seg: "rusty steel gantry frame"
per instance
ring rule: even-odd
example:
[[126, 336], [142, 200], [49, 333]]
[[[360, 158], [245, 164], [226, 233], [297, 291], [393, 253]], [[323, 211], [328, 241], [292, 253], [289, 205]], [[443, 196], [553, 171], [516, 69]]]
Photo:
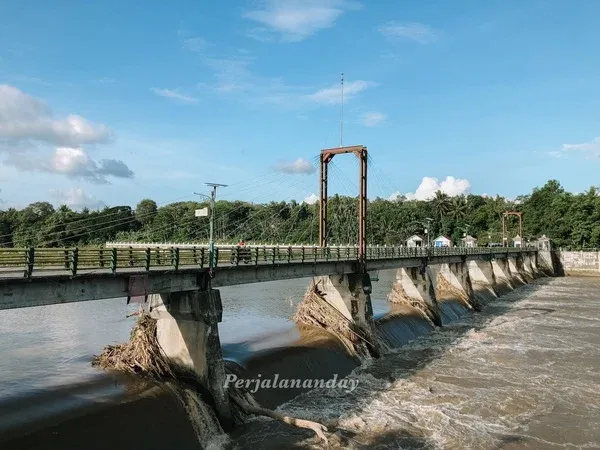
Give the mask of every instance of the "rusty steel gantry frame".
[[320, 247], [327, 247], [327, 208], [328, 196], [327, 192], [328, 182], [328, 165], [335, 155], [339, 154], [354, 153], [359, 160], [360, 165], [359, 176], [359, 197], [358, 220], [359, 229], [358, 244], [358, 256], [362, 269], [366, 272], [366, 257], [367, 245], [366, 228], [367, 206], [367, 167], [368, 155], [367, 148], [363, 146], [349, 146], [321, 150], [320, 158], [320, 190], [319, 213], [320, 222], [319, 225], [319, 243]]
[[521, 247], [523, 246], [524, 238], [523, 234], [522, 219], [522, 212], [514, 211], [507, 211], [503, 213], [502, 220], [502, 245], [508, 247], [508, 241], [506, 235], [506, 221], [507, 217], [512, 216], [517, 216], [519, 219], [519, 235], [521, 239]]

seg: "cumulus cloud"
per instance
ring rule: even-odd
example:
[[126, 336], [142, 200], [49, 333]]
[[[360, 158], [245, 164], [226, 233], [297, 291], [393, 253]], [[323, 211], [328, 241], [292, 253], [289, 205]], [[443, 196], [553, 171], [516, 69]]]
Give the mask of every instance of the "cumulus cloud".
[[11, 141], [37, 141], [58, 146], [75, 146], [108, 142], [112, 135], [106, 126], [93, 124], [82, 117], [77, 115], [70, 115], [65, 118], [56, 118], [49, 107], [43, 102], [9, 85], [0, 85], [0, 139], [5, 139]]
[[[23, 171], [41, 171], [65, 175], [71, 178], [80, 178], [96, 183], [107, 183], [107, 176], [122, 178], [133, 178], [133, 172], [123, 161], [111, 159], [93, 160], [82, 146], [107, 143], [113, 136], [106, 126], [94, 124], [81, 116], [70, 115], [65, 118], [57, 118], [46, 103], [27, 94], [12, 86], [0, 85], [0, 152], [4, 157], [4, 163]], [[54, 152], [49, 155], [49, 149], [54, 147]]]
[[311, 162], [307, 160], [299, 157], [296, 161], [290, 162], [280, 162], [275, 166], [275, 170], [279, 172], [290, 174], [309, 174], [314, 173], [316, 169]]
[[82, 178], [92, 182], [101, 184], [107, 183], [106, 176], [111, 176], [119, 178], [132, 178], [134, 174], [124, 162], [112, 159], [105, 159], [97, 162], [91, 159], [85, 151], [81, 148], [64, 148], [58, 148], [53, 156], [50, 167], [47, 170], [51, 172], [64, 174], [74, 178]]
[[85, 208], [92, 209], [99, 209], [104, 207], [105, 203], [92, 196], [86, 194], [83, 189], [79, 188], [74, 189], [64, 190], [59, 190], [57, 189], [51, 190], [51, 194], [56, 198], [59, 205], [65, 205], [75, 210], [80, 210]]
[[[341, 86], [337, 84], [330, 87], [322, 89], [312, 94], [308, 95], [309, 100], [317, 103], [326, 104], [338, 104], [341, 100]], [[365, 90], [372, 87], [376, 86], [376, 83], [360, 80], [349, 82], [344, 84], [344, 101], [349, 100]]]
[[382, 113], [374, 111], [364, 113], [360, 118], [360, 121], [362, 125], [369, 127], [373, 127], [379, 125], [387, 119], [386, 115]]
[[159, 96], [184, 103], [190, 104], [198, 102], [196, 98], [180, 93], [176, 90], [170, 89], [156, 88], [152, 87], [151, 91], [158, 96]]
[[343, 0], [267, 0], [262, 2], [262, 8], [246, 12], [243, 17], [256, 22], [261, 25], [251, 30], [249, 36], [262, 41], [270, 40], [272, 36], [276, 36], [285, 41], [292, 42], [302, 41], [321, 30], [332, 27], [340, 16], [347, 10], [359, 7], [359, 3]]
[[428, 200], [434, 197], [434, 196], [437, 191], [441, 191], [451, 197], [469, 194], [471, 189], [471, 185], [469, 181], [465, 179], [461, 179], [450, 176], [447, 176], [446, 179], [441, 182], [436, 178], [432, 177], [424, 177], [417, 189], [414, 193], [403, 194], [399, 192], [393, 193], [390, 197], [391, 200], [395, 200], [399, 196], [404, 195], [407, 200]]
[[105, 159], [98, 161], [93, 160], [83, 148], [60, 147], [55, 150], [54, 154], [49, 157], [38, 152], [25, 152], [9, 153], [4, 162], [23, 171], [39, 171], [64, 175], [69, 178], [85, 180], [97, 184], [108, 184], [108, 176], [119, 178], [134, 178], [134, 173], [124, 162], [112, 159]]
[[422, 44], [427, 44], [436, 41], [438, 36], [435, 30], [429, 26], [421, 23], [401, 23], [394, 21], [390, 21], [380, 26], [378, 29], [382, 34], [389, 38], [401, 38], [415, 41]]
[[319, 200], [319, 196], [313, 193], [312, 193], [303, 200], [304, 203], [311, 204], [316, 204]]

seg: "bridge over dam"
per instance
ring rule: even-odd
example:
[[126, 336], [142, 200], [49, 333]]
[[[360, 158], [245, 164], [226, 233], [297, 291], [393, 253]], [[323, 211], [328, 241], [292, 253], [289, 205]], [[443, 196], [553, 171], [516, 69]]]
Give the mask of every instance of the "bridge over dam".
[[[219, 418], [227, 424], [232, 413], [224, 383], [225, 371], [217, 323], [222, 321], [223, 311], [219, 287], [298, 278], [312, 278], [329, 308], [349, 323], [354, 331], [368, 336], [374, 333], [370, 271], [396, 270], [392, 291], [388, 295], [389, 302], [408, 304], [419, 310], [435, 326], [444, 326], [443, 312], [444, 295], [450, 292], [462, 300], [468, 309], [477, 310], [487, 302], [540, 276], [553, 275], [552, 254], [532, 248], [474, 248], [366, 247], [366, 264], [360, 264], [357, 246], [249, 246], [243, 249], [235, 246], [219, 246], [215, 248], [213, 268], [209, 267], [209, 249], [204, 246], [186, 246], [141, 244], [91, 249], [4, 249], [0, 251], [0, 309], [8, 309], [113, 298], [144, 300], [150, 314], [157, 322], [157, 339], [165, 355], [177, 366], [194, 373], [213, 395]], [[382, 349], [367, 348], [373, 357]]]
[[[209, 249], [204, 246], [174, 246], [154, 244], [120, 245], [116, 244], [108, 248], [92, 249], [58, 249], [48, 248], [0, 249], [0, 310], [63, 303], [125, 297], [129, 298], [159, 294], [194, 291], [205, 287], [208, 280], [212, 288], [243, 284], [320, 276], [355, 274], [361, 272], [356, 246], [251, 246], [241, 249], [236, 246], [215, 247], [215, 263], [211, 273], [209, 266]], [[471, 268], [471, 277], [493, 286], [500, 283], [494, 279], [510, 279], [513, 273], [526, 279], [538, 269], [538, 249], [528, 248], [380, 247], [368, 247], [367, 254], [368, 270], [409, 269], [437, 266], [462, 266]], [[544, 270], [551, 266], [551, 262], [541, 262]]]

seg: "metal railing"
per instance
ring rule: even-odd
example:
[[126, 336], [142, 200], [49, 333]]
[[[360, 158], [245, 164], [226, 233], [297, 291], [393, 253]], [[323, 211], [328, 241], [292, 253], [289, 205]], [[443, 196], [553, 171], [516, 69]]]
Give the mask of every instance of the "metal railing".
[[[0, 249], [0, 277], [6, 277], [7, 273], [19, 274], [23, 269], [24, 277], [31, 277], [35, 275], [69, 274], [75, 276], [82, 273], [132, 271], [137, 272], [156, 270], [172, 270], [209, 268], [209, 249], [202, 246], [187, 248], [172, 247], [168, 248], [153, 247], [139, 248], [38, 248]], [[327, 262], [332, 261], [358, 261], [358, 248], [354, 246], [343, 247], [339, 246], [321, 248], [316, 246], [255, 246], [249, 247], [227, 246], [215, 247], [215, 267], [232, 266]], [[428, 258], [439, 256], [488, 254], [494, 255], [537, 250], [533, 248], [517, 248], [411, 247], [367, 247], [367, 260], [374, 260], [408, 258]]]

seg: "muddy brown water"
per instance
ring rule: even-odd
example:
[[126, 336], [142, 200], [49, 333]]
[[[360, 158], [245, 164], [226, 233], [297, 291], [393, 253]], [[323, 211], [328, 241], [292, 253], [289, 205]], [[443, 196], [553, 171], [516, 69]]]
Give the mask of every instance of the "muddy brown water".
[[[317, 376], [327, 379], [334, 373], [359, 381], [356, 390], [332, 389], [281, 391], [273, 389], [258, 393], [261, 403], [294, 415], [320, 421], [335, 420], [341, 429], [331, 437], [330, 448], [422, 448], [426, 449], [501, 448], [600, 448], [600, 279], [571, 277], [540, 280], [489, 303], [481, 313], [471, 313], [459, 304], [450, 302], [444, 308], [444, 328], [435, 330], [410, 307], [391, 308], [384, 300], [393, 279], [393, 272], [380, 272], [380, 281], [374, 284], [374, 308], [383, 338], [395, 346], [390, 355], [359, 365], [334, 342], [319, 334], [301, 335], [289, 321], [308, 284], [308, 279], [223, 288], [224, 321], [220, 326], [224, 355], [237, 373], [270, 375], [278, 373], [287, 378]], [[128, 396], [124, 385], [90, 367], [91, 358], [107, 344], [126, 341], [134, 319], [124, 317], [138, 307], [117, 299], [0, 312], [0, 448], [130, 448], [199, 448], [184, 410], [172, 399], [164, 395]], [[227, 435], [215, 436], [208, 448], [321, 448], [310, 432], [259, 418]]]

